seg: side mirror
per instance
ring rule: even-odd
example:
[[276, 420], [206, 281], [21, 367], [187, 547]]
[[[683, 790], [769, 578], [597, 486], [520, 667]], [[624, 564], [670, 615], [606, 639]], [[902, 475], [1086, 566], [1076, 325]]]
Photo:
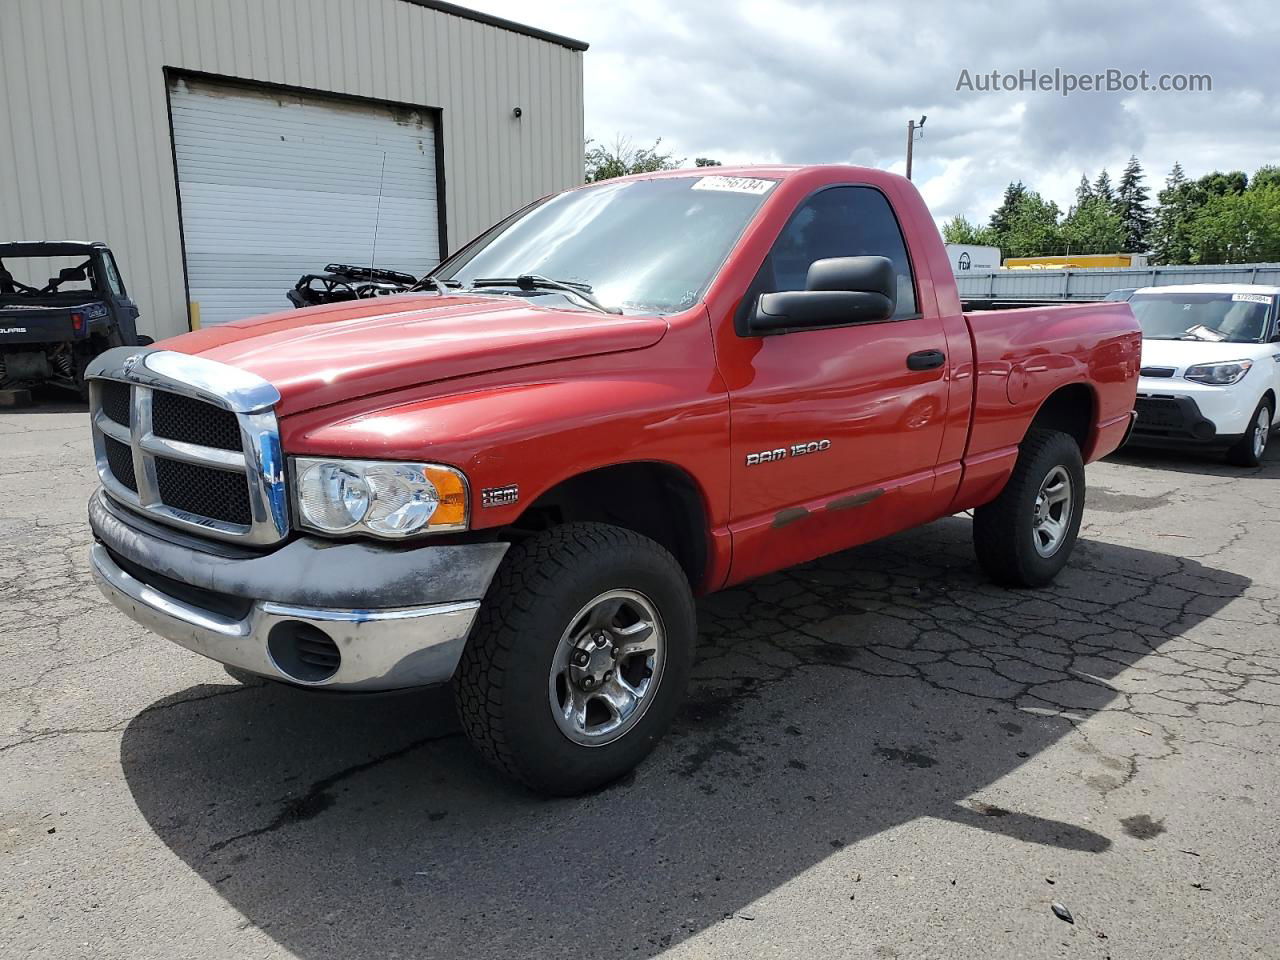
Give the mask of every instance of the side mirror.
[[807, 274], [805, 290], [768, 293], [760, 296], [749, 322], [750, 334], [769, 335], [855, 324], [884, 322], [892, 318], [896, 307], [897, 279], [891, 260], [878, 255], [821, 259], [812, 263]]

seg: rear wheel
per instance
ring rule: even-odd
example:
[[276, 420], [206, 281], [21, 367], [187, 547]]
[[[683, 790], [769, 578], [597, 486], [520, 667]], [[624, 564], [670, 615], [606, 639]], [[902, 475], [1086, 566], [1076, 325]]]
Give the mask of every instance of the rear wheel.
[[1074, 439], [1065, 433], [1033, 428], [1024, 439], [1012, 475], [998, 499], [975, 510], [973, 529], [974, 543], [980, 565], [993, 581], [1011, 586], [1034, 587], [1049, 584], [1067, 562], [1077, 538], [1085, 497], [1085, 479], [1081, 453]]
[[669, 552], [656, 543], [630, 531], [599, 523], [573, 523], [552, 529], [512, 547], [494, 579], [454, 677], [454, 692], [462, 725], [475, 747], [500, 770], [541, 793], [571, 795], [595, 789], [628, 772], [648, 754], [671, 723], [682, 698], [692, 664], [696, 630], [691, 591], [684, 573]]
[[1260, 402], [1254, 413], [1250, 426], [1242, 437], [1227, 452], [1227, 460], [1234, 465], [1248, 467], [1256, 467], [1261, 464], [1269, 441], [1273, 425], [1273, 413], [1269, 400], [1264, 397]]

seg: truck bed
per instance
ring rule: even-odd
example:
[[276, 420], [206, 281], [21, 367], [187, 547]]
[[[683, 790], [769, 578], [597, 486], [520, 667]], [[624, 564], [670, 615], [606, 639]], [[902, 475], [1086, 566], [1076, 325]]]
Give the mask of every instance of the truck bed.
[[1141, 339], [1127, 302], [1108, 301], [965, 312], [973, 349], [973, 415], [966, 461], [994, 466], [1002, 459], [1012, 464], [1029, 421], [1048, 396], [1064, 385], [1074, 384], [1076, 401], [1065, 415], [1079, 417], [1087, 426], [1092, 439], [1081, 452], [1087, 462], [1112, 451], [1127, 429], [1133, 404], [1133, 382], [1141, 360]]

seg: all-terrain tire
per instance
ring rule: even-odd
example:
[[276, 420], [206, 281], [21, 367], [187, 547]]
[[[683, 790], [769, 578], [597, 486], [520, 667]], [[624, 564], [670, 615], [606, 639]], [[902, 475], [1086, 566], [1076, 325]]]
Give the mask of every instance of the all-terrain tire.
[[[974, 514], [973, 531], [974, 545], [980, 566], [993, 581], [1007, 586], [1036, 587], [1050, 583], [1068, 561], [1077, 538], [1085, 501], [1085, 477], [1081, 453], [1075, 440], [1064, 432], [1035, 428], [1028, 432], [1007, 485], [995, 500], [977, 509]], [[1065, 529], [1053, 552], [1046, 557], [1037, 548], [1037, 511], [1042, 485], [1061, 468], [1070, 479], [1068, 514], [1064, 519]]]
[[[597, 789], [630, 771], [646, 756], [669, 727], [682, 700], [693, 661], [696, 625], [692, 595], [685, 573], [670, 553], [657, 543], [631, 531], [601, 523], [569, 523], [512, 545], [492, 581], [453, 679], [455, 701], [464, 731], [481, 754], [500, 771], [540, 793], [569, 796]], [[635, 591], [649, 600], [660, 616], [665, 654], [663, 670], [640, 719], [615, 741], [590, 745], [573, 741], [563, 732], [552, 711], [549, 693], [555, 654], [575, 615], [594, 599], [611, 590]]]

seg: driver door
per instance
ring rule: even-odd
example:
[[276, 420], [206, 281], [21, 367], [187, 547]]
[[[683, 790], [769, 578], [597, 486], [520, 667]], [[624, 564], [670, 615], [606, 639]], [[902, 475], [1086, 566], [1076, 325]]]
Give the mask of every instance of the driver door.
[[717, 358], [730, 394], [732, 583], [813, 558], [911, 526], [935, 515], [934, 478], [942, 440], [947, 398], [946, 338], [935, 309], [918, 309], [915, 283], [901, 230], [885, 195], [868, 186], [835, 186], [820, 190], [799, 206], [779, 236], [739, 309], [752, 310], [760, 293], [804, 289], [809, 264], [822, 258], [867, 255], [887, 256], [894, 265], [898, 282], [896, 310], [889, 321], [768, 336], [742, 336], [731, 322], [722, 324]]

